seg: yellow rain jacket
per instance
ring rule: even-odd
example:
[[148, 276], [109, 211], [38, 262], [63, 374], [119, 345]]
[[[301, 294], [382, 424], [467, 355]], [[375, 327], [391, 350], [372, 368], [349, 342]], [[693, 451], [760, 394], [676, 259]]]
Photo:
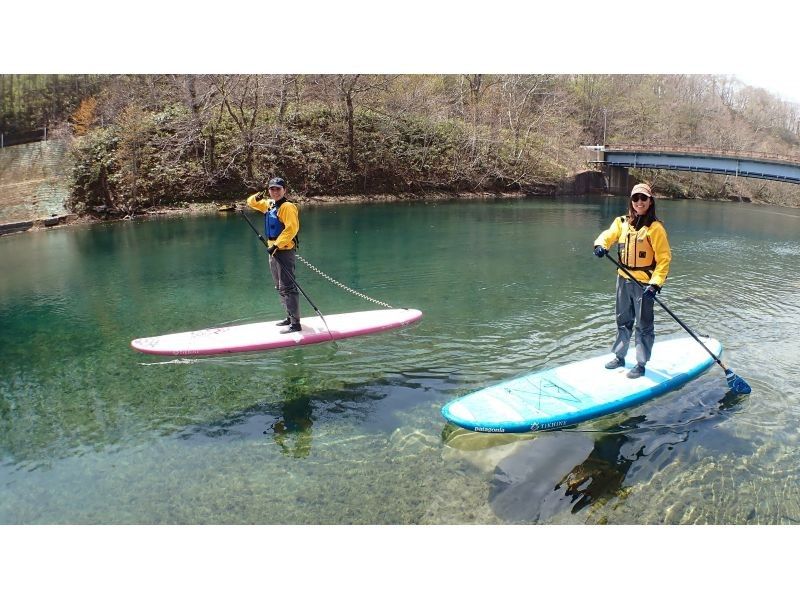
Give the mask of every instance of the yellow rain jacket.
[[[284, 226], [284, 228], [275, 240], [268, 240], [268, 246], [277, 245], [279, 249], [284, 250], [295, 248], [295, 238], [299, 231], [300, 226], [299, 221], [299, 212], [297, 206], [288, 200], [284, 200], [279, 207], [277, 213], [278, 218]], [[263, 191], [252, 195], [247, 198], [246, 202], [248, 206], [265, 214], [270, 210], [268, 199], [262, 199]]]
[[[612, 244], [619, 242], [619, 262], [630, 270], [636, 279], [644, 284], [651, 284], [663, 286], [668, 276], [671, 259], [671, 251], [666, 231], [661, 222], [655, 220], [650, 226], [643, 226], [636, 230], [629, 224], [627, 216], [622, 216], [615, 219], [609, 228], [598, 236], [594, 244], [609, 250]], [[618, 274], [625, 278], [629, 278], [622, 270], [618, 269]]]

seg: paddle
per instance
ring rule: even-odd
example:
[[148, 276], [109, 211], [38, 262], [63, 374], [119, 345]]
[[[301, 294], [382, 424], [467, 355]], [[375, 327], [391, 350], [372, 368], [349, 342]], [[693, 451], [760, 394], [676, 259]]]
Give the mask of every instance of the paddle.
[[[324, 324], [332, 341], [336, 342], [324, 318], [324, 317], [311, 299], [297, 282], [294, 276], [288, 270], [282, 269], [282, 272], [289, 276], [292, 282], [307, 300]], [[268, 243], [246, 215], [243, 210], [237, 210], [242, 216], [267, 249], [269, 247]], [[278, 262], [279, 269], [281, 267], [280, 262]]]
[[[750, 394], [751, 388], [746, 381], [737, 375], [721, 361], [718, 357], [714, 355], [690, 328], [685, 324], [665, 305], [654, 295], [654, 300], [679, 324], [703, 347], [720, 367], [725, 371], [727, 383], [730, 389], [740, 394]], [[637, 280], [627, 268], [615, 260], [606, 252], [605, 256], [624, 272], [643, 289], [647, 286]]]

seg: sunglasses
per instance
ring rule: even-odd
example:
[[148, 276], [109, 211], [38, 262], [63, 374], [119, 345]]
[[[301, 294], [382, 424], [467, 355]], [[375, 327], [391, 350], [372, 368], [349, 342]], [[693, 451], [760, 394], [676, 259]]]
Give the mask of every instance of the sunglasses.
[[631, 198], [631, 202], [645, 202], [649, 200], [650, 198], [646, 196], [637, 194]]

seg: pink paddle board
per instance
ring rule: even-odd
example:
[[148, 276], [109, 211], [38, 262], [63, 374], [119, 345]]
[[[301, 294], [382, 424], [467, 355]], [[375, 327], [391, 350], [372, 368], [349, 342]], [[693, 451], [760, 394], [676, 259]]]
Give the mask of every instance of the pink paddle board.
[[325, 323], [319, 316], [300, 319], [302, 328], [299, 332], [280, 334], [286, 327], [277, 326], [275, 321], [221, 327], [135, 339], [130, 343], [133, 349], [147, 354], [182, 356], [193, 355], [212, 355], [216, 354], [267, 350], [312, 344], [387, 331], [412, 324], [422, 317], [422, 312], [415, 309], [383, 309], [330, 315], [324, 315]]

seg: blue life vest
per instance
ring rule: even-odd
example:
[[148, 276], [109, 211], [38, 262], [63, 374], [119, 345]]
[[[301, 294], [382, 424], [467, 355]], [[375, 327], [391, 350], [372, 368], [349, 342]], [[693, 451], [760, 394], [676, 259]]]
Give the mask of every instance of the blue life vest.
[[278, 206], [277, 204], [265, 213], [265, 232], [268, 239], [273, 241], [276, 240], [285, 227], [283, 223], [278, 218]]

